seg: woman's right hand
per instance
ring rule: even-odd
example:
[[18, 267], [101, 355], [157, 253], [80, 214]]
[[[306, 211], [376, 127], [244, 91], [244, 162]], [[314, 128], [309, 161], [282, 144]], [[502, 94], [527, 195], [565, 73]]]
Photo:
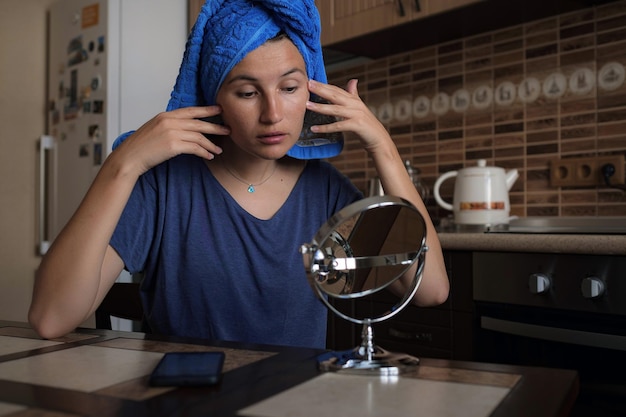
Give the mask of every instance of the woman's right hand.
[[146, 123], [122, 142], [118, 148], [111, 154], [120, 164], [132, 166], [137, 176], [141, 175], [153, 167], [180, 154], [192, 154], [209, 160], [222, 152], [221, 148], [211, 141], [204, 135], [227, 135], [231, 132], [228, 127], [198, 119], [211, 117], [221, 114], [221, 108], [216, 105], [201, 107], [188, 107], [160, 113]]
[[222, 109], [218, 106], [184, 108], [158, 114], [122, 142], [106, 159], [77, 210], [56, 238], [38, 268], [28, 320], [42, 337], [52, 338], [64, 335], [80, 324], [93, 313], [115, 281], [124, 266], [122, 259], [109, 244], [112, 235], [139, 176], [153, 167], [179, 154], [193, 154], [210, 160], [222, 150], [204, 135], [229, 135], [229, 128], [197, 119], [219, 115]]

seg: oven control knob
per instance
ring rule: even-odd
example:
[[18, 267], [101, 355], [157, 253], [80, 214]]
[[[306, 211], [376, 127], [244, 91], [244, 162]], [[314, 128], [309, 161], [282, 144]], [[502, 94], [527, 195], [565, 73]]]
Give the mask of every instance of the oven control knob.
[[529, 280], [529, 284], [530, 292], [534, 294], [538, 294], [547, 293], [550, 288], [551, 284], [551, 279], [547, 274], [541, 273], [535, 273], [530, 275]]
[[581, 290], [584, 298], [593, 299], [601, 297], [605, 291], [605, 283], [600, 279], [596, 277], [587, 277], [582, 280], [581, 285]]

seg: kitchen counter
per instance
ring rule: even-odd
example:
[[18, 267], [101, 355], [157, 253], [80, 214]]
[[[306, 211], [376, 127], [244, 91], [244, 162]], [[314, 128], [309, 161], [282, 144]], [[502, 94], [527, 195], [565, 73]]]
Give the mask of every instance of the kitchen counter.
[[[340, 415], [345, 417], [399, 415], [427, 416], [438, 415], [482, 417], [567, 416], [579, 390], [578, 374], [571, 370], [503, 365], [421, 358], [421, 364], [400, 376], [365, 376], [342, 373], [325, 373], [318, 370], [316, 357], [323, 351], [303, 348], [291, 348], [161, 337], [139, 333], [86, 329], [79, 329], [63, 338], [43, 341], [25, 324], [0, 321], [0, 415], [20, 415], [57, 416], [61, 415], [120, 416], [249, 416], [260, 417]], [[219, 350], [226, 353], [223, 378], [218, 385], [201, 388], [156, 388], [148, 385], [148, 375], [165, 352]]]
[[441, 232], [438, 234], [443, 250], [518, 252], [559, 253], [597, 255], [626, 255], [626, 235], [575, 234], [548, 234], [526, 233], [466, 233], [462, 232], [456, 233]]

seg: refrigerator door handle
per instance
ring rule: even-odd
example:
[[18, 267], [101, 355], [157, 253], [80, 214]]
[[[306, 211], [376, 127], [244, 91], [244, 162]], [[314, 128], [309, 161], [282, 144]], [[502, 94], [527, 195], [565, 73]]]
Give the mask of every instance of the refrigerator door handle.
[[49, 168], [48, 167], [47, 161], [49, 161], [48, 155], [54, 148], [54, 137], [47, 135], [41, 135], [40, 140], [39, 165], [39, 251], [39, 255], [45, 255], [49, 248], [50, 244], [47, 233], [47, 209], [49, 206], [49, 196], [47, 190]]

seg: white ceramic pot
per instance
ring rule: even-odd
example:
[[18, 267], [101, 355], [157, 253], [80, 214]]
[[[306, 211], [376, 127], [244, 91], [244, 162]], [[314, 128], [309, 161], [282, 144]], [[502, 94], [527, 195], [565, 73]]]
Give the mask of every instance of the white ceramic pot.
[[[453, 211], [455, 224], [476, 225], [508, 224], [510, 213], [509, 191], [519, 176], [518, 171], [514, 169], [506, 172], [502, 167], [486, 167], [486, 160], [479, 160], [477, 166], [462, 169], [445, 173], [436, 180], [433, 189], [435, 199], [442, 208]], [[456, 176], [452, 205], [441, 198], [439, 190], [443, 182]]]

